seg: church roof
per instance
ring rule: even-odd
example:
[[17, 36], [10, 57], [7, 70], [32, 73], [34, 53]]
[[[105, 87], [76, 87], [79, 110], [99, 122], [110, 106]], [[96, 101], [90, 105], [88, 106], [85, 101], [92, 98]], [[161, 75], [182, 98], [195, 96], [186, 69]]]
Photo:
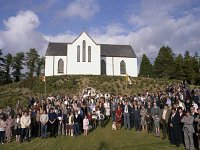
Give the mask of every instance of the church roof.
[[69, 43], [54, 43], [50, 42], [48, 45], [47, 51], [46, 52], [46, 56], [67, 56], [67, 44]]
[[101, 46], [101, 56], [108, 57], [122, 57], [135, 58], [137, 57], [131, 46], [132, 45], [116, 45], [104, 44], [100, 44]]
[[[121, 45], [103, 44], [98, 44], [96, 45], [100, 45], [101, 49], [101, 56], [106, 57], [124, 57], [133, 58], [137, 58], [137, 57], [131, 46], [132, 45]], [[83, 32], [80, 36], [75, 39], [72, 43], [58, 43], [50, 42], [48, 45], [47, 51], [46, 52], [46, 56], [67, 56], [67, 46], [68, 44], [72, 44], [84, 33], [86, 33], [87, 36], [96, 44], [91, 37], [85, 32]]]

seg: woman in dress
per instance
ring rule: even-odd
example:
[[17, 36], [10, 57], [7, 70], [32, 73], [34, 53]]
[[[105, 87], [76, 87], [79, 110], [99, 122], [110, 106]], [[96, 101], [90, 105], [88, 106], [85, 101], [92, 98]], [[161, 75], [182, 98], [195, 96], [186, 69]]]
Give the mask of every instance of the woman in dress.
[[87, 136], [89, 127], [89, 119], [88, 121], [87, 117], [86, 115], [83, 121], [83, 123], [84, 135]]
[[17, 114], [17, 116], [14, 121], [14, 126], [16, 138], [16, 142], [19, 142], [20, 141], [21, 129], [20, 118], [21, 120], [20, 114]]
[[122, 110], [119, 104], [115, 112], [116, 120], [115, 120], [117, 128], [117, 129], [121, 129], [122, 119]]
[[146, 120], [147, 108], [146, 110], [143, 104], [140, 111], [141, 118], [141, 122], [142, 128], [143, 131], [147, 131], [147, 125]]
[[14, 118], [13, 120], [11, 114], [6, 121], [6, 135], [7, 141], [9, 144], [12, 136], [12, 128], [14, 124]]

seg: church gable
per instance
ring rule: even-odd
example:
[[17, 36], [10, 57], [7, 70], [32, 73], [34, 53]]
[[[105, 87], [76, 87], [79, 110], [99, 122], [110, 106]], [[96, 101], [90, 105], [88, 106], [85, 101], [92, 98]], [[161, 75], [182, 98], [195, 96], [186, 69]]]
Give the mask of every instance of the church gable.
[[81, 39], [87, 40], [86, 39], [88, 40], [86, 41], [90, 40], [95, 44], [97, 45], [95, 41], [85, 32], [82, 32], [72, 43], [72, 44]]

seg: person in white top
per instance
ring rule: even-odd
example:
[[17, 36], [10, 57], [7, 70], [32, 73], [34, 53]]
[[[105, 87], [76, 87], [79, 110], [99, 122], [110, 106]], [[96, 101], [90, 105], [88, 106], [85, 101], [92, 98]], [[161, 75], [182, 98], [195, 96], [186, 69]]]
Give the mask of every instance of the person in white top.
[[25, 111], [23, 116], [22, 116], [20, 121], [21, 127], [21, 141], [22, 143], [25, 138], [27, 140], [30, 141], [29, 136], [29, 130], [31, 122], [31, 120], [30, 116], [27, 111]]
[[180, 98], [178, 101], [178, 107], [182, 107], [183, 110], [186, 110], [185, 105], [183, 102], [181, 102]]
[[41, 138], [47, 138], [47, 124], [49, 120], [48, 114], [47, 114], [45, 110], [41, 112], [43, 113], [40, 115], [41, 129]]
[[69, 135], [73, 136], [74, 134], [73, 135], [74, 129], [73, 130], [74, 123], [74, 116], [72, 112], [69, 117]]
[[104, 103], [105, 113], [106, 119], [107, 121], [110, 117], [110, 104], [107, 99], [106, 102]]
[[6, 126], [6, 122], [5, 122], [3, 117], [1, 115], [0, 122], [0, 141], [3, 145], [4, 144], [5, 132]]
[[83, 123], [84, 135], [87, 136], [89, 128], [89, 119], [88, 121], [87, 117], [86, 115], [83, 121]]
[[196, 101], [192, 101], [192, 105], [194, 108], [195, 113], [198, 113], [197, 108], [198, 110], [198, 105], [194, 102]]

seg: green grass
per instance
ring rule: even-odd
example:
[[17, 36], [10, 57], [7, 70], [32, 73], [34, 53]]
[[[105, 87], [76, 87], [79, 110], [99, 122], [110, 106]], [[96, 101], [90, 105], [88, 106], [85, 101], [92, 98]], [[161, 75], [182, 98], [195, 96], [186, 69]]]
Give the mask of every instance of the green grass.
[[66, 149], [73, 150], [108, 150], [112, 149], [117, 150], [181, 150], [185, 148], [182, 145], [180, 148], [176, 148], [176, 146], [172, 145], [170, 145], [168, 140], [163, 140], [160, 138], [155, 137], [153, 134], [151, 134], [140, 132], [125, 130], [122, 128], [121, 130], [113, 131], [111, 129], [111, 124], [108, 124], [105, 128], [101, 128], [99, 127], [93, 131], [87, 136], [82, 135], [78, 137], [61, 136], [56, 138], [41, 139], [39, 138], [34, 139], [29, 142], [26, 142], [21, 144], [14, 142], [8, 144], [0, 145], [0, 149], [3, 150], [19, 150], [17, 149], [24, 150], [34, 150], [38, 149], [43, 150], [68, 150]]

